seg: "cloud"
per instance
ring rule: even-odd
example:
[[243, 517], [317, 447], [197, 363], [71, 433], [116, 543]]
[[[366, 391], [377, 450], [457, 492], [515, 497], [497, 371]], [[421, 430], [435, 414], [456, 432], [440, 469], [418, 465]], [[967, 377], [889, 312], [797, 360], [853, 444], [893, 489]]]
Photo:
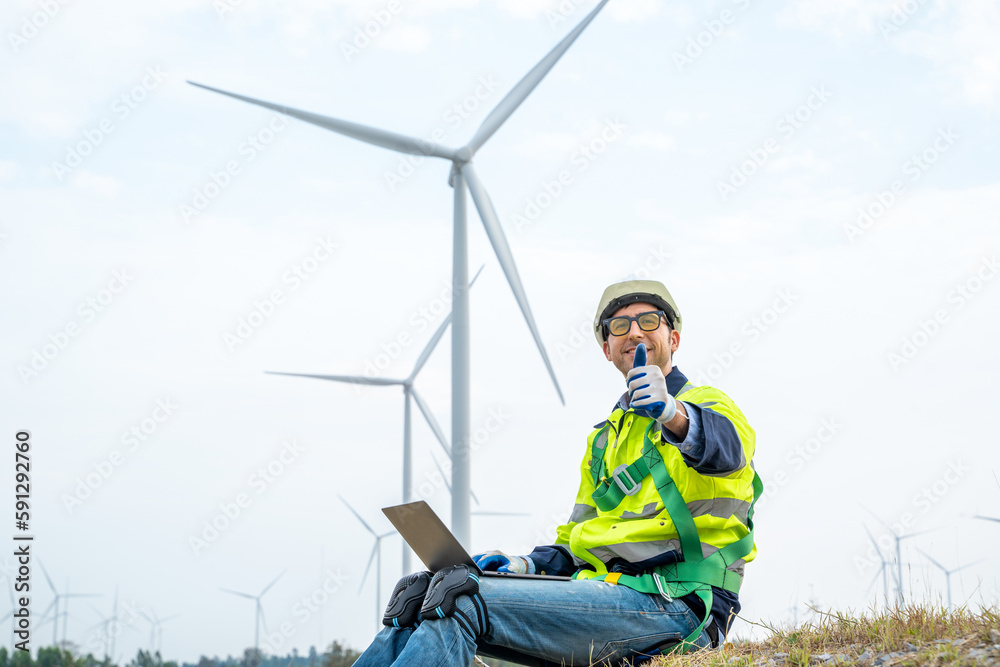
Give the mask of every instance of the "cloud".
[[95, 194], [105, 198], [114, 198], [120, 193], [122, 186], [121, 182], [110, 176], [105, 176], [83, 169], [78, 169], [69, 180], [72, 187], [78, 190]]
[[778, 14], [779, 25], [809, 29], [824, 30], [839, 38], [848, 38], [855, 33], [869, 33], [875, 30], [877, 21], [890, 15], [896, 0], [791, 0]]
[[[540, 2], [539, 0], [499, 0], [498, 8], [518, 18], [533, 19], [545, 14], [551, 27], [555, 28], [569, 25], [582, 19], [597, 4], [580, 0], [552, 0]], [[610, 3], [605, 12], [614, 20], [622, 22], [641, 21], [661, 13], [662, 0], [630, 0], [623, 3]]]
[[623, 22], [640, 21], [648, 19], [660, 13], [662, 5], [661, 0], [630, 0], [629, 2], [623, 3], [611, 3], [608, 8], [609, 15], [616, 20]]
[[957, 79], [968, 102], [978, 105], [995, 105], [1000, 97], [1000, 40], [995, 39], [1000, 32], [1000, 6], [990, 0], [970, 0], [959, 3], [946, 3], [937, 0], [791, 0], [778, 15], [778, 25], [826, 32], [840, 40], [877, 40], [902, 53], [926, 58], [942, 77], [943, 85], [950, 85], [951, 80]]
[[645, 131], [629, 135], [627, 144], [634, 147], [649, 149], [657, 151], [664, 151], [676, 148], [676, 142], [672, 135], [656, 131]]
[[0, 181], [9, 181], [16, 177], [20, 170], [20, 166], [16, 162], [7, 160], [0, 160]]
[[940, 20], [934, 22], [935, 29], [914, 30], [890, 35], [890, 40], [898, 43], [898, 48], [905, 53], [923, 56], [931, 61], [937, 70], [949, 77], [957, 78], [961, 82], [964, 95], [971, 104], [994, 105], [1000, 96], [1000, 40], [996, 39], [1000, 31], [1000, 6], [989, 0], [968, 0], [950, 7], [948, 28], [936, 28], [941, 24]]
[[389, 50], [413, 53], [417, 53], [426, 49], [431, 41], [431, 33], [424, 25], [399, 24], [386, 31], [379, 41], [379, 46]]

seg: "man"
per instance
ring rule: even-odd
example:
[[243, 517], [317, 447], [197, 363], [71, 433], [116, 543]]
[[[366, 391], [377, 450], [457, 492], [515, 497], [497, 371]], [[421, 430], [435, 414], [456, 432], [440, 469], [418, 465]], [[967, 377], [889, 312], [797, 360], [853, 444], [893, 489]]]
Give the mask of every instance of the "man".
[[672, 362], [680, 341], [682, 317], [670, 293], [657, 281], [627, 281], [607, 287], [597, 310], [594, 333], [605, 355], [625, 377], [627, 388], [606, 420], [594, 427], [582, 458], [580, 486], [569, 522], [558, 528], [555, 545], [537, 547], [527, 556], [512, 556], [494, 551], [475, 557], [480, 568], [528, 574], [574, 575], [573, 582], [478, 577], [463, 566], [403, 578], [394, 592], [385, 621], [388, 625], [355, 665], [469, 665], [476, 653], [530, 665], [563, 664], [570, 665], [615, 664], [673, 650], [720, 645], [740, 604], [737, 597], [745, 564], [756, 556], [752, 532], [752, 503], [762, 488], [751, 464], [756, 435], [732, 400], [714, 387], [694, 387]]

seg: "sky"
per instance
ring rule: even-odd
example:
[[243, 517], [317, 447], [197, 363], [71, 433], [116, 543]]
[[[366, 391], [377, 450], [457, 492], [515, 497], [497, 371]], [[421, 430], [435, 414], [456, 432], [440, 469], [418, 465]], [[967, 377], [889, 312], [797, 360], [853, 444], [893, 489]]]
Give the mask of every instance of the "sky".
[[[148, 615], [163, 618], [161, 652], [175, 661], [240, 653], [254, 642], [254, 603], [219, 589], [257, 594], [281, 575], [261, 600], [267, 624], [260, 645], [276, 655], [339, 641], [363, 648], [401, 568], [399, 536], [382, 539], [381, 600], [376, 603], [376, 565], [363, 581], [374, 539], [340, 501], [343, 495], [379, 535], [391, 529], [378, 509], [401, 501], [402, 391], [267, 375], [265, 371], [406, 377], [451, 306], [452, 198], [446, 161], [405, 157], [187, 84], [187, 80], [456, 147], [465, 144], [501, 97], [596, 4], [571, 0], [334, 0], [181, 0], [170, 2], [11, 0], [2, 11], [0, 129], [0, 425], [12, 448], [20, 432], [30, 433], [29, 526], [32, 541], [31, 608], [37, 621], [54, 599], [41, 565], [59, 591], [102, 596], [70, 599], [65, 636], [85, 652], [104, 653], [103, 623], [119, 595], [117, 659], [126, 661], [151, 643]], [[469, 267], [485, 267], [471, 294], [472, 483], [483, 511], [527, 512], [527, 517], [473, 517], [471, 549], [521, 553], [550, 542], [572, 507], [585, 437], [610, 411], [625, 383], [599, 350], [590, 328], [601, 292], [618, 279], [652, 278], [668, 285], [685, 319], [676, 365], [696, 383], [716, 386], [733, 398], [757, 433], [755, 465], [768, 488], [756, 514], [758, 559], [747, 567], [737, 636], [752, 636], [757, 623], [802, 621], [816, 608], [860, 611], [884, 604], [879, 562], [865, 528], [893, 559], [898, 534], [906, 600], [942, 601], [946, 569], [973, 564], [950, 578], [956, 603], [996, 604], [999, 525], [974, 516], [1000, 517], [995, 427], [1000, 251], [997, 114], [1000, 109], [1000, 7], [984, 0], [611, 1], [536, 90], [477, 154], [474, 162], [499, 214], [566, 403], [561, 404], [487, 238], [469, 205]], [[448, 520], [451, 499], [431, 457], [441, 450], [418, 414], [413, 421], [415, 491]], [[450, 437], [450, 336], [445, 334], [415, 384]], [[51, 642], [52, 622], [34, 629], [34, 646]], [[7, 579], [17, 573], [14, 557], [0, 558]], [[13, 504], [14, 469], [4, 483]]]

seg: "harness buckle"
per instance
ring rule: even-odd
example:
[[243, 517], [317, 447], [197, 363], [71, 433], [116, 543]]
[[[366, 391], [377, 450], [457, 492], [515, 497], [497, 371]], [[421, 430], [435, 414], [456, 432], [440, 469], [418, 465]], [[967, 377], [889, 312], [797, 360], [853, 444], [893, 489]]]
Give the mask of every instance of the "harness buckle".
[[664, 590], [664, 586], [661, 582], [661, 575], [653, 571], [652, 576], [655, 584], [660, 594], [668, 603], [672, 603], [674, 599], [670, 595], [669, 593]]
[[[624, 494], [630, 496], [637, 494], [641, 488], [642, 484], [642, 480], [637, 481], [633, 479], [628, 470], [628, 464], [622, 464], [613, 471], [611, 477]], [[623, 481], [622, 477], [626, 478], [629, 486]]]

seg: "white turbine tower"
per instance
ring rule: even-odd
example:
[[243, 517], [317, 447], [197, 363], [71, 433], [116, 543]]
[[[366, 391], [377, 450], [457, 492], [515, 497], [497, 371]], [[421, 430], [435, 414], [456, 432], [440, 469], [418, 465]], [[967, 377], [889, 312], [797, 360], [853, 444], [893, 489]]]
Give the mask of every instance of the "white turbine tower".
[[950, 579], [951, 575], [959, 571], [980, 563], [986, 559], [981, 559], [971, 563], [950, 570], [946, 568], [941, 564], [926, 553], [918, 548], [917, 551], [930, 561], [936, 566], [943, 571], [946, 577], [946, 584], [948, 608], [949, 613], [952, 609], [952, 600]]
[[453, 285], [452, 389], [453, 497], [451, 530], [463, 545], [468, 546], [470, 539], [470, 477], [469, 458], [470, 420], [469, 321], [466, 208], [466, 192], [468, 188], [490, 241], [561, 401], [565, 405], [561, 390], [536, 325], [510, 249], [495, 209], [472, 164], [475, 154], [532, 92], [609, 0], [602, 1], [525, 76], [513, 88], [490, 113], [467, 144], [457, 149], [364, 125], [240, 95], [189, 81], [193, 85], [273, 110], [352, 138], [402, 153], [442, 158], [451, 162], [449, 184], [454, 188]]
[[359, 594], [362, 589], [371, 567], [372, 562], [377, 559], [376, 572], [376, 627], [381, 627], [382, 610], [381, 603], [381, 542], [383, 538], [393, 535], [396, 531], [391, 531], [381, 534], [376, 533], [371, 527], [349, 503], [343, 497], [338, 495], [340, 499], [375, 539], [372, 551], [359, 587]]
[[[298, 377], [305, 377], [361, 385], [402, 386], [404, 394], [404, 418], [402, 503], [409, 503], [412, 498], [412, 447], [411, 424], [411, 398], [417, 405], [442, 448], [451, 456], [450, 448], [441, 428], [429, 408], [415, 388], [414, 382], [446, 330], [452, 321], [452, 313], [449, 313], [426, 345], [409, 376], [404, 379], [391, 379], [374, 377], [307, 374], [268, 371], [268, 374]], [[411, 551], [408, 545], [403, 540], [403, 575], [410, 573]], [[484, 267], [480, 267], [469, 286], [473, 285]]]
[[219, 589], [225, 592], [246, 598], [251, 599], [255, 601], [255, 642], [254, 646], [255, 652], [259, 652], [259, 633], [261, 621], [265, 627], [265, 631], [267, 631], [266, 621], [264, 617], [263, 609], [261, 603], [261, 597], [283, 576], [285, 570], [273, 580], [256, 596], [250, 594], [223, 588]]

